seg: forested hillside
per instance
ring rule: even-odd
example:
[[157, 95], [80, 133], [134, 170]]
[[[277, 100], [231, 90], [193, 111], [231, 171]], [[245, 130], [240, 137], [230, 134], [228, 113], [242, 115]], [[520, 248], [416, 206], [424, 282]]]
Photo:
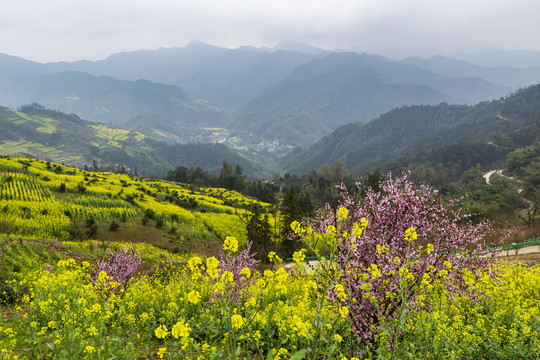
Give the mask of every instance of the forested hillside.
[[8, 106], [16, 108], [22, 105], [36, 102], [69, 113], [76, 113], [83, 118], [91, 121], [119, 125], [128, 121], [139, 115], [149, 115], [166, 117], [171, 124], [179, 123], [185, 127], [198, 128], [202, 127], [223, 126], [227, 123], [227, 113], [221, 111], [204, 99], [187, 93], [175, 86], [162, 84], [140, 79], [135, 81], [120, 80], [106, 76], [96, 76], [81, 72], [71, 72], [65, 71], [50, 75], [19, 73], [4, 73], [0, 70], [0, 97], [3, 106]]
[[352, 173], [364, 173], [377, 170], [384, 172], [389, 168], [394, 170], [412, 168], [422, 165], [434, 167], [439, 164], [456, 169], [454, 176], [459, 177], [463, 171], [478, 163], [484, 168], [504, 165], [505, 155], [512, 151], [528, 145], [532, 145], [540, 140], [540, 86], [531, 86], [507, 97], [489, 102], [483, 102], [473, 106], [448, 104], [407, 106], [393, 110], [366, 124], [358, 123], [349, 124], [339, 128], [331, 134], [310, 147], [299, 149], [285, 159], [284, 167], [293, 172], [304, 173], [313, 169], [319, 169], [325, 163], [332, 164], [339, 161], [349, 168]]
[[256, 98], [241, 108], [236, 121], [236, 128], [245, 129], [268, 138], [274, 138], [286, 143], [298, 145], [312, 142], [341, 125], [355, 121], [366, 122], [391, 109], [402, 105], [423, 104], [436, 104], [444, 101], [469, 104], [499, 96], [506, 93], [508, 89], [503, 86], [496, 86], [478, 78], [460, 79], [449, 78], [415, 66], [401, 64], [372, 56], [353, 53], [333, 53], [321, 59], [313, 60], [295, 69], [276, 86]]

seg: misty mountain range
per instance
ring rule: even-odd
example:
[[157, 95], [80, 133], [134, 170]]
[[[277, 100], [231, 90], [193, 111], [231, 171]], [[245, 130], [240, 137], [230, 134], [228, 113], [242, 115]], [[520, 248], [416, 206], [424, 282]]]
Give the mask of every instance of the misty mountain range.
[[[486, 105], [488, 100], [502, 99], [514, 90], [540, 82], [540, 66], [484, 66], [479, 55], [475, 63], [441, 56], [425, 59], [413, 57], [397, 61], [378, 56], [345, 51], [331, 52], [297, 43], [283, 43], [273, 49], [246, 47], [227, 49], [195, 41], [182, 48], [137, 51], [115, 54], [102, 61], [63, 62], [42, 64], [0, 53], [0, 105], [14, 109], [24, 104], [38, 103], [46, 107], [78, 115], [85, 120], [119, 126], [168, 143], [197, 143], [218, 142], [253, 153], [261, 151], [261, 144], [272, 144], [268, 151], [303, 146], [305, 150], [296, 150], [281, 161], [282, 168], [300, 172], [320, 168], [321, 162], [341, 161], [355, 171], [373, 169], [373, 164], [385, 162], [422, 150], [422, 143], [435, 148], [440, 145], [450, 145], [465, 139], [468, 127], [480, 127], [482, 135], [472, 140], [484, 143], [489, 140], [487, 133], [502, 132], [505, 122], [499, 118], [501, 105]], [[520, 64], [518, 55], [523, 55], [523, 64], [540, 64], [540, 57], [535, 53], [500, 53], [511, 64]], [[511, 127], [513, 132], [524, 125], [520, 122]], [[401, 133], [411, 133], [397, 142]]]
[[393, 108], [405, 105], [447, 103], [456, 104], [471, 104], [504, 96], [518, 87], [540, 81], [540, 67], [516, 68], [490, 68], [439, 56], [428, 60], [416, 58], [394, 61], [379, 56], [346, 52], [330, 52], [300, 44], [286, 43], [274, 49], [244, 47], [232, 50], [195, 41], [182, 48], [159, 49], [154, 51], [144, 50], [115, 54], [102, 61], [84, 61], [41, 64], [6, 55], [0, 55], [0, 105], [14, 108], [33, 102], [69, 113], [76, 113], [86, 120], [121, 125], [164, 140], [188, 142], [198, 138], [207, 141], [209, 128], [222, 128], [243, 144], [265, 140], [276, 140], [282, 144], [301, 145], [312, 143], [342, 125], [355, 121], [366, 122]]

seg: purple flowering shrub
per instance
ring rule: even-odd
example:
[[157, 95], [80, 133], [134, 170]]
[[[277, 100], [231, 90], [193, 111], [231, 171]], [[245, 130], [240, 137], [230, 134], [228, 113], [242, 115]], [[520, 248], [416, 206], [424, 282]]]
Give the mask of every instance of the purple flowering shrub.
[[[321, 262], [321, 272], [324, 276], [325, 286], [332, 284], [328, 293], [330, 299], [347, 308], [353, 331], [361, 343], [372, 344], [381, 328], [397, 321], [412, 309], [420, 306], [429, 289], [444, 283], [443, 290], [449, 294], [466, 291], [462, 269], [482, 269], [491, 260], [485, 249], [484, 237], [491, 228], [487, 220], [476, 224], [470, 221], [470, 216], [459, 205], [459, 199], [442, 202], [431, 189], [419, 191], [405, 177], [393, 180], [389, 174], [387, 181], [382, 184], [380, 193], [368, 189], [364, 196], [343, 194], [338, 206], [332, 207], [328, 205], [317, 223], [306, 226], [291, 224], [296, 233], [302, 236], [304, 241], [317, 252], [317, 248], [324, 249], [330, 260]], [[386, 337], [398, 336], [401, 330], [388, 331]]]
[[[232, 286], [228, 289], [227, 294], [232, 299], [233, 303], [237, 303], [243, 300], [243, 292], [254, 282], [251, 274], [255, 272], [256, 267], [259, 265], [260, 261], [255, 259], [255, 254], [251, 252], [252, 242], [248, 242], [244, 250], [233, 253], [227, 252], [220, 257], [219, 262], [222, 271], [232, 273], [233, 277]], [[222, 295], [219, 291], [218, 296]]]
[[[143, 261], [139, 254], [135, 252], [132, 246], [123, 246], [122, 249], [116, 252], [109, 250], [109, 256], [102, 259], [97, 260], [97, 265], [95, 269], [95, 275], [93, 278], [94, 282], [106, 287], [107, 292], [113, 292], [124, 288], [136, 273], [139, 266]], [[105, 272], [106, 276], [101, 273]]]

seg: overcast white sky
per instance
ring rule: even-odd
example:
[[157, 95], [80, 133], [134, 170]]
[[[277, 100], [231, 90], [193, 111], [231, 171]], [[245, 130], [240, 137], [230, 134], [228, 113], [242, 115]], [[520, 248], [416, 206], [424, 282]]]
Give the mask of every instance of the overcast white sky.
[[458, 50], [468, 51], [493, 47], [511, 49], [540, 50], [540, 0], [308, 0], [56, 0], [12, 0], [2, 2], [0, 13], [0, 52], [42, 62], [63, 60], [70, 61], [81, 59], [98, 60], [121, 51], [184, 46], [194, 38], [211, 44], [234, 48], [242, 45], [265, 46], [272, 47], [283, 40], [296, 40], [329, 49], [356, 47], [367, 52], [381, 52], [389, 47], [409, 51], [430, 48], [449, 53]]

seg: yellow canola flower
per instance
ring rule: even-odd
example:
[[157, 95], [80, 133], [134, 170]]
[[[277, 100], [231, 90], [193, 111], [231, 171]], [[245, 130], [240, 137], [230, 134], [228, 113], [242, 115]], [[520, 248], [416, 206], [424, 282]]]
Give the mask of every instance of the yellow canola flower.
[[439, 276], [442, 277], [446, 277], [448, 275], [448, 271], [443, 269], [444, 270], [440, 270], [439, 272]]
[[198, 271], [199, 270], [199, 266], [203, 263], [202, 262], [201, 258], [197, 256], [192, 256], [188, 261], [188, 265], [191, 271], [194, 272]]
[[410, 242], [410, 241], [418, 239], [417, 238], [417, 233], [416, 231], [412, 226], [405, 231], [405, 235], [404, 238], [405, 240]]
[[238, 241], [235, 237], [229, 236], [227, 237], [226, 238], [223, 247], [224, 250], [229, 251], [232, 253], [236, 252], [238, 249]]
[[159, 349], [157, 353], [157, 355], [158, 355], [160, 359], [162, 359], [167, 349], [165, 348], [167, 347], [163, 347]]
[[352, 231], [353, 239], [361, 237], [362, 234], [364, 229], [367, 228], [368, 224], [368, 222], [365, 217], [361, 219], [360, 222], [356, 222], [353, 224], [353, 228]]
[[306, 249], [300, 249], [302, 250], [293, 253], [293, 259], [296, 263], [300, 264], [304, 262], [305, 258], [305, 255]]
[[389, 248], [388, 248], [384, 245], [382, 245], [382, 246], [378, 244], [376, 247], [377, 251], [379, 255], [383, 253], [383, 252], [387, 254], [388, 254]]
[[370, 266], [372, 273], [371, 275], [373, 279], [375, 279], [382, 276], [382, 275], [376, 264], [371, 264]]
[[233, 273], [229, 271], [225, 271], [222, 275], [221, 277], [221, 281], [226, 284], [227, 283], [232, 283], [234, 280], [234, 275]]
[[290, 225], [291, 230], [296, 234], [299, 234], [301, 230], [301, 226], [299, 222], [297, 221], [292, 221]]
[[344, 220], [346, 220], [348, 216], [349, 212], [347, 208], [343, 207], [340, 207], [337, 212], [338, 218]]
[[427, 255], [428, 254], [430, 254], [434, 249], [433, 245], [430, 243], [429, 243], [426, 248]]
[[218, 261], [215, 257], [211, 257], [206, 260], [206, 262], [207, 272], [210, 277], [215, 278], [218, 276], [219, 270], [218, 268], [219, 264], [219, 259]]
[[424, 273], [422, 277], [422, 281], [421, 282], [424, 286], [428, 286], [431, 279], [429, 275], [430, 274]]
[[98, 330], [93, 326], [90, 327], [85, 330], [92, 336], [96, 336], [98, 334]]
[[282, 262], [282, 259], [275, 253], [277, 252], [271, 251], [268, 255], [268, 257], [271, 263], [272, 262], [278, 263]]
[[233, 314], [231, 318], [231, 324], [233, 328], [238, 329], [242, 328], [245, 324], [246, 322], [244, 318], [241, 315], [237, 314]]
[[199, 303], [201, 299], [201, 296], [199, 292], [195, 290], [192, 291], [187, 294], [187, 298], [190, 303], [195, 304]]
[[290, 225], [290, 227], [293, 232], [298, 235], [302, 234], [307, 235], [309, 236], [313, 234], [313, 230], [310, 227], [302, 226], [302, 224], [297, 221], [293, 221]]
[[105, 271], [101, 271], [98, 275], [98, 281], [101, 282], [105, 282], [110, 280], [111, 279], [107, 274]]
[[251, 276], [251, 270], [249, 268], [245, 267], [240, 271], [240, 274], [244, 276], [244, 278], [249, 279]]
[[340, 314], [342, 318], [347, 318], [348, 314], [349, 314], [349, 310], [348, 308], [344, 306], [339, 309]]
[[334, 225], [329, 225], [326, 230], [326, 233], [329, 234], [336, 234], [336, 229]]
[[182, 320], [179, 320], [172, 328], [171, 333], [174, 338], [188, 338], [190, 334], [191, 329], [189, 325]]
[[161, 339], [166, 337], [169, 333], [166, 327], [167, 326], [161, 325], [159, 327], [155, 329], [155, 335], [156, 337]]

